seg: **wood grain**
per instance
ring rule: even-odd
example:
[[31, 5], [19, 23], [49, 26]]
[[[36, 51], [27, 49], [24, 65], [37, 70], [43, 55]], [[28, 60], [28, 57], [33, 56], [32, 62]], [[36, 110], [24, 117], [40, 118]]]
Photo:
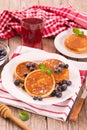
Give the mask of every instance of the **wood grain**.
[[[30, 119], [24, 123], [31, 128], [30, 129], [32, 130], [65, 130], [86, 130], [87, 128], [87, 99], [86, 99], [82, 109], [79, 115], [77, 120], [74, 122], [72, 122], [67, 119], [67, 121], [65, 122], [60, 121], [50, 118], [43, 116], [38, 115], [36, 114], [30, 113]], [[84, 2], [79, 0], [4, 0], [6, 1], [0, 0], [0, 11], [1, 11], [5, 9], [12, 10], [20, 10], [24, 9], [33, 5], [42, 5], [55, 6], [57, 7], [61, 5], [68, 4], [70, 2], [74, 7], [75, 8], [82, 12], [87, 12], [87, 0], [84, 0]], [[20, 128], [9, 120], [6, 121], [6, 120], [1, 117], [0, 118], [0, 130], [21, 130]], [[5, 41], [9, 44], [10, 50], [10, 58], [11, 56], [15, 50], [17, 46], [21, 45], [22, 41], [21, 42], [21, 37], [15, 37], [8, 40], [3, 40]], [[42, 46], [43, 49], [49, 52], [57, 52], [54, 46], [54, 39], [43, 39]], [[23, 110], [15, 108], [14, 107], [10, 107], [15, 116], [17, 117], [19, 112]], [[84, 59], [84, 61], [87, 61], [87, 59]], [[1, 71], [1, 67], [0, 69]]]
[[72, 112], [69, 118], [69, 120], [74, 121], [76, 121], [81, 110], [85, 99], [81, 98], [80, 98], [74, 107]]

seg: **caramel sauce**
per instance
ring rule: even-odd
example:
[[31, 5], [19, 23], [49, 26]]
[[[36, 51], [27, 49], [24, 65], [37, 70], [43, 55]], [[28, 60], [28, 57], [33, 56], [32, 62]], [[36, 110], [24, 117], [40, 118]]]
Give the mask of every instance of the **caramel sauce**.
[[24, 85], [27, 92], [29, 92], [30, 95], [39, 96], [44, 97], [50, 95], [48, 94], [52, 94], [51, 93], [54, 89], [55, 85], [55, 81], [53, 76], [46, 73], [47, 72], [41, 72], [39, 69], [38, 71], [34, 71], [26, 77], [26, 79]]
[[87, 36], [77, 36], [76, 34], [72, 34], [70, 35], [65, 39], [64, 44], [66, 48], [74, 52], [75, 53], [83, 53], [87, 52]]
[[45, 60], [41, 63], [45, 64], [48, 68], [51, 68], [53, 72], [53, 76], [54, 76], [56, 82], [62, 82], [60, 81], [65, 80], [69, 78], [69, 70], [65, 68], [62, 68], [62, 72], [58, 73], [56, 73], [55, 74], [54, 69], [58, 67], [59, 63], [63, 63], [63, 62], [57, 59], [48, 59], [46, 60]]
[[[24, 62], [23, 62], [17, 65], [15, 72], [15, 74], [16, 78], [22, 81], [23, 83], [25, 79], [24, 73], [30, 74], [28, 73], [30, 73], [30, 69], [26, 67], [27, 62], [28, 63], [32, 64], [32, 62], [28, 61]], [[35, 66], [34, 69], [38, 69], [38, 66], [35, 62]]]

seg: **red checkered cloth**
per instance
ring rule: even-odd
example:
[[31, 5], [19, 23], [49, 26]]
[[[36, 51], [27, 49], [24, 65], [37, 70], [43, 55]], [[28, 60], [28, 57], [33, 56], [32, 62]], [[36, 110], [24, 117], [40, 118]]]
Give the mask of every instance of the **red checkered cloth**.
[[43, 33], [43, 37], [53, 37], [60, 33], [61, 32], [69, 28], [74, 27], [78, 27], [87, 29], [87, 15], [85, 14], [80, 13], [72, 8], [70, 5], [57, 7], [41, 6], [36, 5], [31, 7], [30, 7], [22, 11], [11, 11], [5, 10], [0, 13], [0, 38], [2, 38], [7, 39], [12, 37], [16, 35], [21, 35], [21, 25], [20, 20], [23, 18], [33, 16], [43, 17], [45, 20], [44, 30]]
[[[51, 118], [59, 120], [66, 121], [67, 118], [77, 97], [78, 95], [79, 89], [80, 91], [80, 87], [79, 85], [77, 90], [76, 90], [74, 95], [70, 98], [62, 102], [50, 105], [36, 105], [24, 102], [23, 101], [18, 99], [11, 95], [12, 94], [8, 92], [3, 86], [3, 84], [1, 80], [0, 81], [0, 102], [1, 102], [14, 107], [20, 108], [27, 111], [34, 113], [36, 113], [40, 115], [46, 116]], [[30, 51], [30, 54], [35, 52], [37, 52], [41, 54], [43, 53], [44, 55], [44, 53], [48, 55], [48, 52], [45, 52], [45, 51], [33, 48], [31, 48], [24, 46], [18, 46], [15, 52], [12, 57], [13, 58], [19, 55], [29, 53]], [[87, 75], [87, 62], [83, 62], [71, 61], [72, 63], [76, 65], [79, 70], [80, 70], [81, 82], [82, 83], [84, 82], [85, 78]]]

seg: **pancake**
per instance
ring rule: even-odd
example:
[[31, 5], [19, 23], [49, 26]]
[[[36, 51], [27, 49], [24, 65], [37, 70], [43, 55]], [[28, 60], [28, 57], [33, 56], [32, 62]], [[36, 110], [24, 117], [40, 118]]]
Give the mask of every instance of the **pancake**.
[[25, 79], [24, 85], [25, 87], [26, 92], [27, 90], [27, 94], [28, 92], [30, 96], [42, 97], [46, 97], [50, 95], [53, 91], [55, 88], [55, 82], [54, 78], [52, 74], [50, 75], [45, 72], [43, 72], [40, 70], [34, 70], [33, 72], [29, 73]]
[[72, 34], [70, 35], [65, 39], [64, 44], [66, 48], [74, 52], [75, 53], [83, 53], [87, 52], [87, 36], [83, 35], [85, 36], [77, 36], [76, 34]]
[[56, 69], [60, 68], [61, 70], [61, 67], [59, 67], [59, 64], [65, 65], [66, 64], [61, 61], [57, 59], [48, 59], [46, 60], [45, 60], [41, 63], [44, 64], [45, 64], [47, 68], [51, 68], [53, 72], [53, 76], [54, 76], [56, 82], [60, 82], [64, 80], [69, 79], [69, 69], [65, 67], [62, 67], [62, 72], [55, 72]]
[[38, 69], [38, 64], [30, 61], [24, 61], [26, 62], [22, 62], [17, 65], [14, 73], [16, 79], [18, 79], [22, 82], [24, 82], [25, 79], [28, 74], [33, 71], [37, 69]]

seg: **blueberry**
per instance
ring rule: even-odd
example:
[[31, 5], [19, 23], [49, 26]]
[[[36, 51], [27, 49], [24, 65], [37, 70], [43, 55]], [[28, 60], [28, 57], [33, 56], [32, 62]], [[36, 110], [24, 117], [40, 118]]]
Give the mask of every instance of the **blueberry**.
[[58, 89], [57, 90], [60, 92], [62, 92], [62, 87], [60, 86], [56, 88]]
[[62, 83], [63, 84], [67, 84], [67, 80], [63, 80]]
[[43, 98], [42, 97], [38, 97], [38, 100], [41, 101], [42, 101]]
[[64, 65], [63, 63], [59, 63], [59, 67], [62, 67], [63, 69]]
[[20, 80], [16, 79], [14, 82], [14, 83], [17, 87], [20, 83]]
[[25, 72], [23, 75], [25, 77], [29, 74]]
[[67, 89], [67, 84], [63, 84], [61, 87], [61, 90], [64, 91]]
[[59, 86], [60, 86], [64, 83], [61, 82], [63, 81], [59, 82]]
[[73, 83], [69, 80], [67, 82], [68, 87], [69, 86]]
[[56, 73], [60, 72], [59, 71], [58, 68], [55, 68], [54, 71]]
[[58, 69], [58, 72], [62, 72], [62, 68], [60, 66]]
[[23, 84], [21, 87], [24, 91], [25, 89], [24, 85]]
[[35, 96], [34, 95], [33, 100], [37, 100], [39, 98]]
[[56, 92], [56, 97], [60, 97], [58, 98], [62, 97], [62, 92]]
[[56, 90], [53, 90], [52, 94], [51, 92], [51, 96], [55, 96], [56, 94]]
[[69, 66], [70, 65], [66, 64], [65, 63], [64, 68], [68, 68]]
[[31, 65], [30, 70], [30, 71], [34, 71], [34, 69]]
[[34, 67], [35, 67], [35, 63], [32, 63], [31, 66]]
[[31, 64], [30, 63], [26, 63], [26, 67], [29, 68], [30, 68]]
[[62, 68], [60, 66], [59, 68], [55, 68], [54, 71], [55, 73], [62, 72]]

